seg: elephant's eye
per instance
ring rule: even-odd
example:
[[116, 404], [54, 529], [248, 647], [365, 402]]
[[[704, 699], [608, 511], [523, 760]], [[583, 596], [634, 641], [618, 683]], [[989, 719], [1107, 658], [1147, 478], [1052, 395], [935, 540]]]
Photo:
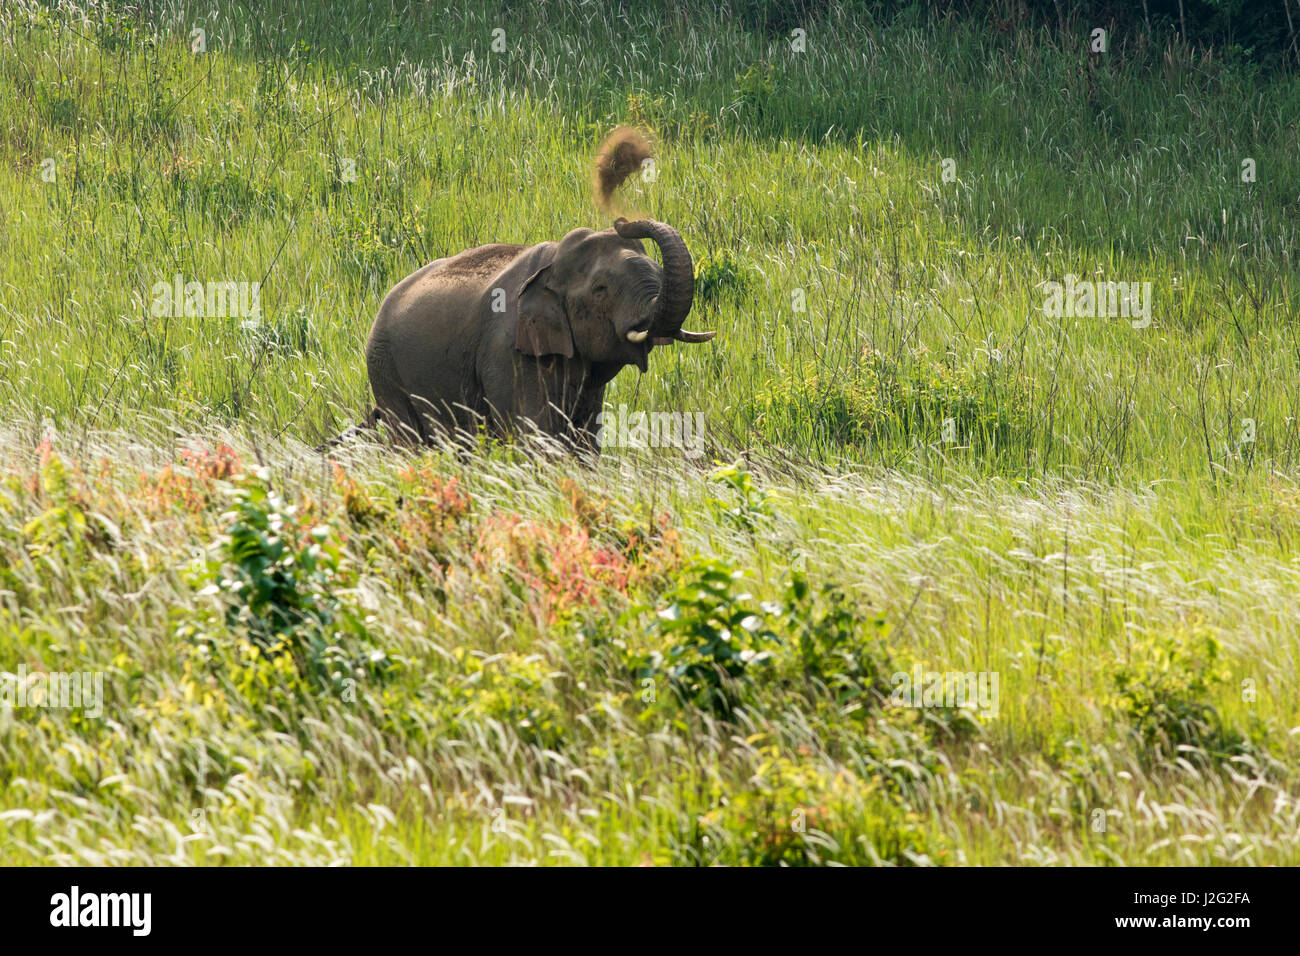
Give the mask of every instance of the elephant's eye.
[[605, 294], [608, 290], [608, 286], [603, 283], [597, 283], [593, 288], [593, 292], [596, 294], [601, 295]]

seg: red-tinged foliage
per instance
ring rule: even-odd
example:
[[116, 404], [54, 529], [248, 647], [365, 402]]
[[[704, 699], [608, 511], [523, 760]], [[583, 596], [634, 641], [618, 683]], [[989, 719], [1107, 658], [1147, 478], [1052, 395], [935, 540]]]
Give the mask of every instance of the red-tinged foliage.
[[531, 607], [539, 624], [553, 624], [568, 612], [581, 607], [598, 605], [606, 588], [626, 595], [630, 570], [626, 557], [616, 548], [593, 546], [589, 532], [577, 522], [567, 521], [554, 525], [523, 518], [516, 514], [498, 512], [487, 517], [479, 529], [477, 544], [472, 556], [476, 570], [482, 573], [495, 569], [513, 569], [528, 588]]
[[183, 462], [201, 478], [209, 480], [228, 480], [243, 472], [242, 462], [235, 450], [224, 444], [218, 444], [215, 450], [202, 449], [197, 451], [187, 450], [182, 452]]
[[333, 466], [333, 482], [335, 487], [341, 494], [345, 513], [352, 524], [364, 529], [383, 520], [387, 514], [386, 510], [376, 502], [367, 489], [348, 474], [343, 466], [336, 462]]
[[447, 478], [439, 474], [429, 465], [412, 466], [398, 475], [404, 487], [403, 504], [398, 517], [398, 535], [399, 547], [406, 551], [416, 547], [438, 553], [443, 551], [447, 536], [469, 515], [472, 505], [472, 498], [460, 489], [459, 481], [456, 477]]
[[190, 475], [168, 464], [152, 479], [145, 475], [140, 476], [141, 498], [150, 510], [156, 513], [164, 513], [178, 509], [195, 514], [209, 506], [216, 490], [216, 482], [232, 479], [243, 473], [242, 461], [236, 452], [227, 445], [219, 444], [215, 449], [187, 450], [182, 452], [182, 462]]

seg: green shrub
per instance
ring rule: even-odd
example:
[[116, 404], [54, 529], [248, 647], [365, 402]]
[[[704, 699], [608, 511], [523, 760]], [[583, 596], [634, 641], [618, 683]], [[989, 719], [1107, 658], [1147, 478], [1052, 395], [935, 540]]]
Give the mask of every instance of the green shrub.
[[690, 862], [767, 866], [852, 865], [918, 865], [942, 862], [947, 855], [941, 842], [925, 828], [921, 817], [889, 796], [876, 780], [864, 780], [847, 771], [823, 769], [805, 758], [782, 754], [776, 746], [761, 747], [759, 763], [748, 787], [737, 790], [724, 798], [719, 807], [702, 816], [702, 828]]
[[745, 407], [761, 433], [773, 439], [810, 429], [815, 443], [878, 448], [896, 446], [909, 447], [915, 442], [969, 448], [981, 454], [1004, 450], [1027, 434], [1032, 395], [1028, 382], [993, 360], [981, 368], [920, 359], [905, 363], [873, 353], [862, 363], [833, 375], [790, 373], [754, 395]]
[[341, 262], [366, 283], [377, 286], [386, 283], [399, 264], [406, 264], [409, 256], [423, 254], [424, 228], [418, 207], [407, 212], [380, 206], [368, 211], [354, 207], [345, 215], [338, 218], [339, 224], [334, 226], [334, 239]]
[[676, 701], [684, 706], [694, 706], [726, 718], [743, 702], [747, 686], [754, 672], [770, 666], [773, 650], [780, 639], [767, 622], [772, 606], [757, 604], [749, 593], [733, 593], [741, 574], [721, 561], [700, 559], [689, 564], [682, 572], [680, 583], [666, 595], [666, 606], [657, 611], [651, 630], [657, 644], [637, 663], [636, 676], [640, 679], [666, 683]]
[[46, 506], [43, 513], [23, 524], [22, 533], [28, 553], [34, 558], [58, 556], [70, 567], [78, 567], [87, 556], [91, 547], [109, 550], [119, 535], [118, 529], [106, 518], [89, 510], [89, 503], [74, 485], [67, 468], [51, 447], [42, 452], [39, 470], [40, 499]]
[[776, 90], [775, 67], [764, 59], [750, 65], [744, 73], [736, 75], [736, 98], [742, 106], [753, 112], [757, 119], [761, 121]]
[[735, 254], [725, 250], [713, 256], [702, 257], [695, 265], [695, 297], [698, 304], [707, 305], [718, 301], [724, 293], [742, 291], [749, 286], [751, 278], [748, 271]]
[[224, 604], [224, 624], [230, 633], [256, 647], [261, 655], [272, 660], [289, 657], [302, 677], [319, 686], [338, 686], [342, 681], [366, 675], [382, 676], [393, 664], [381, 650], [361, 646], [367, 640], [364, 625], [355, 612], [336, 596], [335, 589], [347, 583], [340, 561], [340, 551], [327, 524], [306, 527], [294, 507], [268, 486], [266, 473], [245, 476], [235, 489], [235, 507], [222, 518], [227, 523], [215, 556], [205, 564], [199, 579], [207, 582], [200, 593], [220, 596]]
[[446, 675], [440, 693], [449, 727], [462, 731], [466, 725], [495, 720], [510, 728], [525, 743], [552, 750], [563, 748], [565, 737], [564, 716], [553, 681], [558, 676], [541, 656], [506, 653], [489, 655], [457, 648], [454, 655], [459, 665], [455, 672]]
[[863, 615], [860, 602], [851, 600], [839, 585], [827, 583], [814, 591], [802, 572], [793, 572], [787, 586], [784, 616], [785, 631], [790, 637], [789, 646], [799, 652], [789, 658], [797, 665], [798, 677], [819, 693], [824, 689], [839, 707], [859, 707], [864, 714], [886, 702], [891, 692], [890, 678], [895, 669], [885, 639], [890, 631], [884, 618]]
[[1209, 631], [1197, 630], [1158, 635], [1134, 645], [1128, 661], [1117, 666], [1111, 675], [1112, 707], [1157, 760], [1172, 760], [1180, 756], [1203, 762], [1219, 762], [1249, 752], [1249, 743], [1242, 734], [1225, 725], [1217, 710], [1208, 701], [1216, 687], [1226, 681], [1227, 673], [1219, 660], [1220, 644]]
[[772, 511], [766, 493], [755, 485], [750, 474], [741, 461], [721, 467], [710, 474], [710, 479], [730, 490], [730, 497], [711, 496], [708, 501], [711, 510], [718, 521], [753, 535], [773, 517]]

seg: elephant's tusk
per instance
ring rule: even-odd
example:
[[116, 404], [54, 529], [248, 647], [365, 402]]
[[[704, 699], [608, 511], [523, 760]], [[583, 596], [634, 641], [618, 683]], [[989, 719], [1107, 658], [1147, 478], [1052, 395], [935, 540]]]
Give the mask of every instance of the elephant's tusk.
[[717, 331], [697, 332], [682, 329], [677, 332], [674, 337], [678, 340], [685, 343], [699, 343], [706, 342], [712, 339], [717, 335]]
[[649, 330], [644, 330], [640, 331], [629, 331], [626, 336], [629, 341], [635, 343], [643, 342], [649, 336]]

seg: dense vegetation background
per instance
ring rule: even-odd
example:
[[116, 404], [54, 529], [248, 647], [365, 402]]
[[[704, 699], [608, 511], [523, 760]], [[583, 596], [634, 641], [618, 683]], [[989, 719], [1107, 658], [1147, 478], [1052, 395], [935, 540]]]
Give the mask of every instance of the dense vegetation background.
[[[105, 716], [48, 708], [0, 708], [0, 847], [13, 862], [1289, 863], [1300, 859], [1296, 769], [1300, 390], [1296, 268], [1300, 91], [1287, 4], [1040, 5], [472, 3], [455, 10], [412, 3], [18, 3], [0, 10], [0, 511], [0, 672], [97, 671], [105, 676]], [[655, 351], [647, 376], [625, 370], [608, 394], [613, 407], [703, 413], [708, 452], [612, 450], [593, 468], [496, 446], [410, 458], [358, 442], [327, 463], [309, 448], [365, 412], [364, 335], [385, 289], [428, 259], [487, 241], [536, 242], [605, 220], [590, 201], [590, 155], [616, 123], [642, 125], [659, 141], [658, 177], [627, 189], [627, 203], [680, 229], [697, 260], [697, 326], [721, 330], [712, 346]], [[262, 283], [260, 321], [155, 317], [151, 289], [174, 277]], [[999, 674], [998, 716], [891, 703], [892, 676], [915, 668]], [[1044, 284], [1066, 278], [1152, 283], [1151, 321], [1045, 314]]]

